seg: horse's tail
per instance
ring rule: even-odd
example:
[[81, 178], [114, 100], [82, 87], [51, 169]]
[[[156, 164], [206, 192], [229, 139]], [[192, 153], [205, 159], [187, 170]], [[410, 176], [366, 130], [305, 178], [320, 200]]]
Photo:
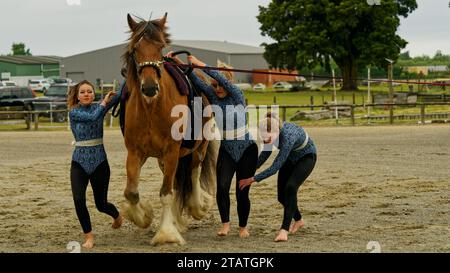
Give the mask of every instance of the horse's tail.
[[175, 176], [176, 180], [176, 195], [181, 209], [184, 207], [186, 200], [189, 194], [192, 190], [192, 168], [191, 168], [193, 156], [191, 153], [183, 157], [179, 158], [178, 163], [176, 174]]
[[215, 194], [216, 188], [216, 182], [217, 178], [216, 173], [217, 160], [220, 147], [220, 140], [210, 140], [208, 144], [207, 151], [204, 159], [202, 163], [200, 178], [200, 182], [201, 186], [206, 192], [212, 196], [216, 195]]

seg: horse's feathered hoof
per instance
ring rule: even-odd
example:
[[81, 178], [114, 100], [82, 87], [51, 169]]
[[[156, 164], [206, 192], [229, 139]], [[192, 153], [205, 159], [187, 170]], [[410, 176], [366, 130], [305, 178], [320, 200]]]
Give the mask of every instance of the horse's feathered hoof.
[[149, 227], [152, 222], [153, 218], [153, 213], [152, 206], [147, 201], [144, 205], [144, 202], [140, 202], [134, 205], [127, 203], [122, 207], [122, 212], [125, 218], [132, 222], [137, 226], [141, 228], [145, 228]]
[[204, 218], [208, 212], [211, 206], [213, 200], [212, 196], [202, 189], [200, 193], [200, 196], [196, 199], [194, 195], [191, 196], [191, 198], [188, 203], [188, 208], [187, 210], [190, 215], [196, 220], [200, 220]]
[[180, 245], [184, 245], [186, 242], [176, 228], [168, 230], [162, 230], [160, 229], [153, 238], [151, 242], [151, 244], [155, 246], [170, 243], [174, 243]]

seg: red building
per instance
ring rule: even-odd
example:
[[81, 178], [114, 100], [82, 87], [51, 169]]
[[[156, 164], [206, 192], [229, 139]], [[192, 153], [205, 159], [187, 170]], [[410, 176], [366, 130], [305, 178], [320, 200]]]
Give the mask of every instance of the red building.
[[253, 69], [253, 71], [264, 72], [287, 73], [292, 74], [294, 75], [282, 75], [270, 74], [252, 73], [252, 81], [253, 85], [258, 83], [262, 83], [266, 85], [267, 87], [271, 87], [273, 83], [281, 81], [291, 82], [299, 80], [297, 76], [296, 75], [298, 74], [297, 70], [290, 71], [286, 70], [270, 69]]

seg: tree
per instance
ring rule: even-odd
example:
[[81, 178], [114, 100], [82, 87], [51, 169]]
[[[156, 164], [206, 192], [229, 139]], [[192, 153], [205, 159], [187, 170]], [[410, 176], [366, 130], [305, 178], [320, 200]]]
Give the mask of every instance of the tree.
[[30, 56], [32, 55], [29, 48], [27, 49], [25, 49], [25, 44], [21, 42], [22, 43], [13, 43], [12, 46], [12, 55], [25, 55]]
[[407, 42], [396, 34], [400, 21], [399, 16], [407, 17], [417, 6], [416, 0], [383, 0], [380, 5], [369, 5], [364, 0], [273, 0], [268, 7], [259, 6], [259, 14], [257, 18], [261, 25], [262, 35], [271, 37], [276, 42], [269, 44], [264, 43], [265, 49], [264, 57], [272, 67], [294, 69], [312, 68], [318, 64], [329, 70], [331, 57], [342, 71], [343, 81], [342, 89], [349, 90], [357, 90], [357, 65], [371, 65], [381, 67], [387, 67], [386, 58], [396, 60], [402, 48], [406, 46]]
[[407, 52], [401, 53], [400, 52], [399, 57], [398, 59], [406, 60], [410, 60], [412, 59], [410, 55], [409, 51], [405, 51]]
[[433, 59], [438, 60], [436, 59], [440, 59], [446, 56], [442, 53], [442, 52], [441, 50], [437, 50], [433, 58]]

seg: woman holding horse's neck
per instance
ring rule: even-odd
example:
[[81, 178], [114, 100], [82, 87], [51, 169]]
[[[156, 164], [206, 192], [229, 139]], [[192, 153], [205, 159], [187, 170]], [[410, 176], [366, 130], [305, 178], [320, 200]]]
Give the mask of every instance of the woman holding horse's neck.
[[[235, 173], [237, 178], [236, 183], [236, 189], [237, 209], [239, 221], [239, 238], [245, 238], [249, 236], [249, 232], [247, 226], [248, 217], [250, 212], [249, 187], [247, 187], [243, 190], [239, 190], [237, 181], [241, 179], [252, 177], [255, 173], [258, 154], [258, 149], [256, 144], [251, 137], [246, 127], [246, 123], [245, 100], [242, 91], [235, 85], [231, 83], [232, 78], [232, 74], [229, 72], [220, 73], [214, 70], [204, 70], [208, 76], [212, 78], [210, 86], [193, 73], [191, 73], [190, 77], [198, 89], [202, 91], [208, 98], [211, 104], [215, 104], [222, 109], [221, 113], [215, 113], [216, 122], [222, 134], [222, 138], [217, 165], [217, 188], [216, 199], [222, 222], [222, 227], [218, 230], [217, 235], [221, 236], [225, 236], [229, 233], [230, 227], [230, 200], [229, 193], [232, 180]], [[188, 60], [193, 64], [199, 66], [207, 66], [194, 56], [188, 56]], [[171, 52], [167, 55], [171, 58]]]
[[85, 198], [87, 186], [90, 180], [94, 196], [96, 206], [98, 210], [111, 216], [114, 220], [112, 226], [114, 228], [119, 228], [123, 222], [123, 218], [113, 204], [107, 202], [107, 196], [110, 174], [110, 170], [103, 144], [103, 120], [106, 113], [118, 100], [121, 92], [115, 96], [113, 92], [109, 92], [100, 104], [93, 104], [94, 98], [94, 87], [89, 81], [83, 81], [71, 88], [68, 98], [68, 104], [71, 129], [75, 139], [75, 149], [73, 153], [70, 172], [72, 192], [77, 215], [86, 238], [83, 247], [90, 248], [94, 247], [94, 237]]

